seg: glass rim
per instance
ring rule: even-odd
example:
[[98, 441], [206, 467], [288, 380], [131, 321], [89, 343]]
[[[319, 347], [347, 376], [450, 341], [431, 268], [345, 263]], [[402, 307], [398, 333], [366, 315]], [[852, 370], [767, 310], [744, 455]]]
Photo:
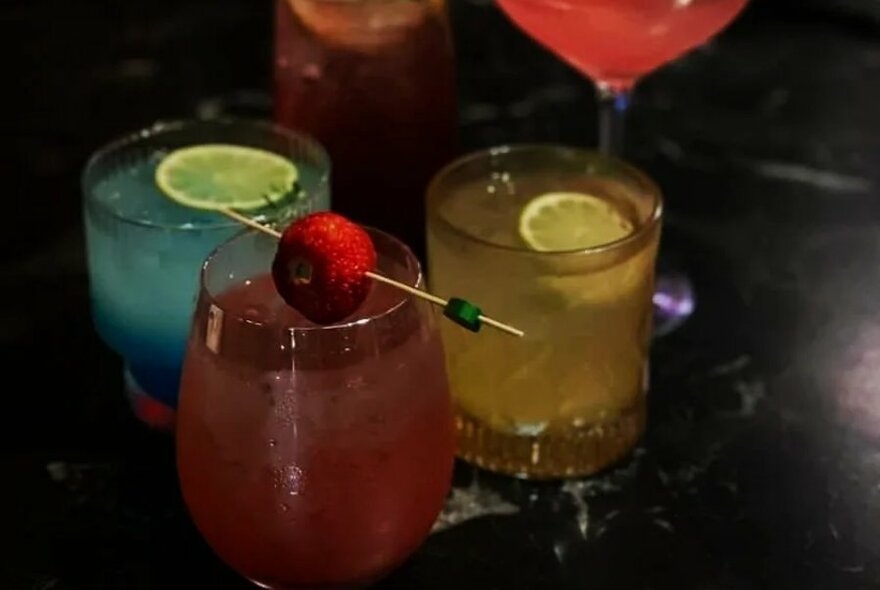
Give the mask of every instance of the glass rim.
[[264, 130], [286, 139], [295, 139], [309, 144], [318, 154], [323, 163], [322, 170], [318, 180], [319, 186], [325, 187], [329, 186], [331, 161], [325, 147], [312, 136], [303, 132], [287, 128], [267, 120], [225, 116], [207, 119], [194, 118], [160, 119], [145, 127], [119, 135], [103, 144], [89, 156], [80, 176], [80, 183], [85, 205], [125, 225], [157, 230], [166, 230], [178, 232], [192, 232], [225, 230], [242, 225], [217, 213], [218, 221], [198, 226], [189, 226], [182, 224], [162, 223], [132, 218], [119, 213], [105, 204], [97, 202], [89, 196], [91, 192], [86, 185], [88, 176], [95, 167], [120, 150], [144, 140], [168, 131], [181, 130], [191, 126], [200, 124], [233, 127], [238, 126]]
[[[223, 312], [224, 318], [229, 318], [259, 328], [267, 328], [277, 324], [282, 329], [292, 334], [305, 334], [321, 332], [350, 330], [357, 327], [375, 323], [393, 315], [415, 296], [401, 292], [401, 299], [378, 313], [343, 322], [326, 325], [302, 326], [293, 326], [285, 325], [281, 322], [265, 322], [252, 320], [240, 313], [231, 313], [218, 302], [218, 298], [207, 285], [207, 275], [210, 265], [220, 253], [235, 242], [255, 235], [260, 238], [274, 240], [274, 238], [244, 227], [241, 232], [223, 242], [212, 250], [202, 263], [199, 273], [199, 297], [204, 293], [210, 305], [215, 306]], [[404, 255], [415, 264], [416, 275], [413, 281], [400, 281], [411, 287], [418, 288], [424, 278], [424, 272], [419, 260], [407, 244], [392, 234], [371, 226], [363, 225], [362, 227], [372, 236], [378, 235], [401, 249]], [[266, 271], [271, 275], [271, 267]]]
[[[664, 209], [662, 192], [657, 184], [645, 173], [638, 168], [620, 158], [604, 154], [596, 150], [562, 144], [546, 143], [509, 143], [477, 150], [464, 155], [448, 163], [433, 176], [427, 187], [428, 212], [431, 221], [439, 224], [461, 238], [496, 250], [545, 258], [575, 258], [617, 251], [639, 241], [659, 224], [662, 218]], [[554, 152], [569, 152], [593, 161], [602, 160], [612, 163], [645, 187], [655, 199], [650, 217], [633, 232], [622, 238], [595, 246], [570, 250], [548, 251], [535, 250], [524, 246], [513, 246], [496, 243], [476, 236], [468, 232], [432, 211], [431, 203], [440, 197], [434, 197], [440, 184], [454, 171], [474, 162], [495, 156], [531, 151]]]

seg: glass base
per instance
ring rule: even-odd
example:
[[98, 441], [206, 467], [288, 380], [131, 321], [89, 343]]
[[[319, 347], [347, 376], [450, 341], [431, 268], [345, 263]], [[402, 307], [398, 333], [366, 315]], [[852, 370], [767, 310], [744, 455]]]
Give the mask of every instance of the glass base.
[[164, 431], [173, 432], [177, 414], [174, 409], [150, 396], [136, 381], [130, 370], [126, 367], [124, 374], [124, 380], [125, 392], [135, 416], [143, 423], [152, 428]]
[[662, 272], [657, 276], [655, 291], [653, 296], [654, 316], [654, 337], [659, 338], [672, 332], [682, 325], [692, 314], [695, 308], [695, 298], [692, 283], [686, 275], [678, 272]]
[[459, 457], [464, 460], [486, 470], [528, 479], [559, 479], [592, 475], [612, 465], [627, 455], [636, 445], [644, 430], [646, 416], [645, 397], [640, 395], [638, 403], [619, 415], [616, 420], [579, 427], [573, 427], [565, 431], [545, 432], [535, 436], [527, 436], [493, 430], [481, 421], [460, 412], [456, 417]]

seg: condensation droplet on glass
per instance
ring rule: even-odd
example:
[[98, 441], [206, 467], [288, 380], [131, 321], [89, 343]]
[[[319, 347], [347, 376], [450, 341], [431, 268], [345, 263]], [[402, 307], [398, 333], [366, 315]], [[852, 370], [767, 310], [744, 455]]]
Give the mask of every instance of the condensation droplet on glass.
[[490, 182], [486, 187], [487, 192], [492, 195], [498, 193], [506, 196], [516, 194], [515, 186], [510, 173], [506, 171], [494, 171], [490, 177]]
[[250, 305], [244, 310], [243, 315], [246, 320], [258, 321], [259, 320], [268, 319], [269, 315], [269, 311], [267, 307], [263, 305]]
[[320, 66], [314, 63], [309, 63], [304, 66], [301, 71], [301, 75], [305, 80], [314, 81], [321, 79], [322, 71]]
[[292, 465], [287, 465], [280, 468], [276, 468], [272, 470], [273, 485], [290, 496], [298, 496], [301, 492], [304, 485], [302, 471], [299, 467]]
[[345, 389], [353, 391], [360, 391], [366, 388], [367, 384], [367, 380], [361, 375], [357, 375], [349, 378], [345, 380]]
[[302, 473], [301, 469], [295, 466], [287, 466], [284, 470], [286, 475], [287, 489], [289, 495], [295, 496], [300, 494], [303, 483]]
[[289, 511], [290, 507], [286, 504], [282, 503], [281, 505], [280, 503], [280, 507], [283, 512], [285, 512]]
[[273, 438], [268, 441], [270, 447], [276, 447], [278, 443], [278, 442], [276, 439]]

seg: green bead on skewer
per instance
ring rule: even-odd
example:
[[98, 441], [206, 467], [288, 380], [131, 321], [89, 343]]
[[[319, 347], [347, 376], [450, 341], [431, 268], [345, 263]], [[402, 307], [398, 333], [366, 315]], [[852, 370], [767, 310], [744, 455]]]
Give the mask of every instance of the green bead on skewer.
[[457, 324], [473, 332], [479, 332], [482, 325], [480, 308], [463, 299], [453, 297], [449, 299], [444, 307], [443, 314]]

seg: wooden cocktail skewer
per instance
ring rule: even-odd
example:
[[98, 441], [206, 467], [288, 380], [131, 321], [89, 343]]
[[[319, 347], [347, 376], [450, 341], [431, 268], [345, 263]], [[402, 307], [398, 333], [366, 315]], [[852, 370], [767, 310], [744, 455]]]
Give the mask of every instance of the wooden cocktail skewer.
[[[397, 281], [380, 274], [368, 271], [364, 274], [374, 280], [387, 284], [445, 309], [449, 309], [450, 301]], [[282, 236], [281, 232], [260, 223], [231, 209], [224, 208], [217, 211], [246, 226], [278, 239]], [[524, 337], [524, 332], [510, 325], [500, 322], [480, 313], [478, 317], [479, 322], [484, 323], [506, 333], [519, 337]]]

